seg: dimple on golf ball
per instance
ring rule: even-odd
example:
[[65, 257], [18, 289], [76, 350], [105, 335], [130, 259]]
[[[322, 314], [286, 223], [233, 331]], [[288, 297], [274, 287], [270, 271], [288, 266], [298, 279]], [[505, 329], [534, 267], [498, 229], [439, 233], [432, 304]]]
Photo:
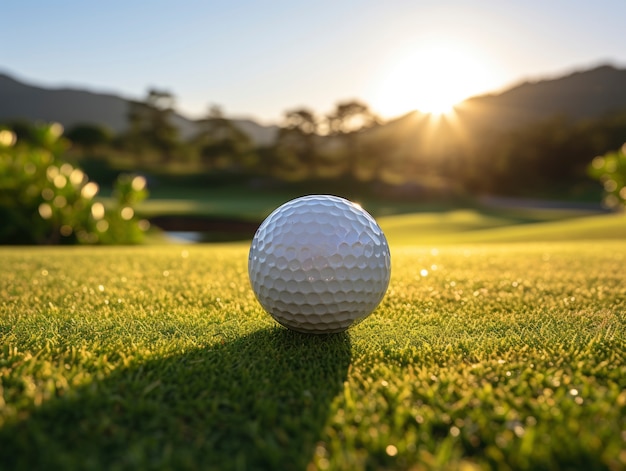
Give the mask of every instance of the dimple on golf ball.
[[270, 214], [259, 227], [253, 239], [249, 253], [248, 270], [253, 291], [263, 308], [280, 324], [295, 331], [319, 334], [341, 332], [368, 316], [382, 300], [389, 284], [390, 272], [390, 252], [386, 238], [377, 222], [358, 205], [340, 197], [325, 195], [310, 195], [287, 202]]

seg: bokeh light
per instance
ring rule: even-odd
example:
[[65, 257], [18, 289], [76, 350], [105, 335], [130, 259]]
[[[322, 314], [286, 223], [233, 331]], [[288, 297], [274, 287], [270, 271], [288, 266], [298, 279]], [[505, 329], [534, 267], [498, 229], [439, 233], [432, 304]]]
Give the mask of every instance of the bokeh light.
[[86, 199], [91, 199], [97, 194], [99, 190], [99, 186], [94, 182], [89, 182], [82, 188], [81, 193], [82, 197]]
[[48, 203], [43, 203], [39, 205], [38, 210], [39, 213], [42, 218], [47, 220], [51, 218], [53, 213], [52, 208]]

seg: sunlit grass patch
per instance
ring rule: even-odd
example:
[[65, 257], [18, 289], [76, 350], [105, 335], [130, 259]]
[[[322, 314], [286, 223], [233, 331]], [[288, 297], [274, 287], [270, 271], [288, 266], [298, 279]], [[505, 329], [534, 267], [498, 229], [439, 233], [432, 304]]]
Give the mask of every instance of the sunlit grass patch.
[[346, 334], [320, 337], [295, 334], [275, 325], [255, 300], [247, 280], [247, 244], [121, 248], [62, 248], [0, 249], [3, 269], [0, 273], [0, 468], [13, 469], [417, 469], [463, 468], [558, 469], [619, 469], [626, 466], [626, 287], [623, 282], [626, 242], [603, 240], [592, 244], [587, 241], [477, 245], [392, 245], [392, 277], [387, 297], [371, 316]]
[[518, 242], [616, 239], [621, 240], [626, 239], [626, 216], [622, 213], [598, 215], [581, 214], [576, 217], [569, 217], [565, 214], [553, 214], [553, 219], [544, 211], [535, 214], [513, 215], [507, 212], [498, 212], [488, 213], [471, 210], [430, 213], [417, 213], [381, 218], [380, 223], [390, 242], [401, 245], [429, 244], [434, 246], [467, 243]]

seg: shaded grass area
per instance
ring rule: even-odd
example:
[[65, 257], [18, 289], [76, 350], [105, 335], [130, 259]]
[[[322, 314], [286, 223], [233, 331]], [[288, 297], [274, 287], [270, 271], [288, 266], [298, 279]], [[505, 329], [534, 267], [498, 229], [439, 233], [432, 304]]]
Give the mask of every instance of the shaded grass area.
[[54, 248], [0, 249], [3, 269], [0, 273], [0, 469], [401, 469], [622, 469], [626, 464], [626, 289], [623, 282], [626, 242], [606, 240], [596, 244], [586, 242], [432, 246], [392, 245], [392, 278], [389, 291], [378, 310], [348, 333], [334, 336], [305, 336], [278, 327], [261, 309], [248, 286], [246, 244], [125, 248]]

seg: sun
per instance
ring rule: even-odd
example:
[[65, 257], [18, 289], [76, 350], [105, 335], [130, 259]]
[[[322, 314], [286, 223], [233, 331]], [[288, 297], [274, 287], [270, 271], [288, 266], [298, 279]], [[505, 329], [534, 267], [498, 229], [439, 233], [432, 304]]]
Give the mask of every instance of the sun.
[[426, 42], [406, 52], [392, 63], [384, 72], [378, 88], [377, 96], [373, 101], [373, 107], [382, 114], [391, 117], [415, 110], [435, 115], [447, 114], [461, 101], [473, 95], [486, 91], [494, 81], [494, 74], [486, 64], [481, 60], [480, 55], [458, 44], [443, 42]]

